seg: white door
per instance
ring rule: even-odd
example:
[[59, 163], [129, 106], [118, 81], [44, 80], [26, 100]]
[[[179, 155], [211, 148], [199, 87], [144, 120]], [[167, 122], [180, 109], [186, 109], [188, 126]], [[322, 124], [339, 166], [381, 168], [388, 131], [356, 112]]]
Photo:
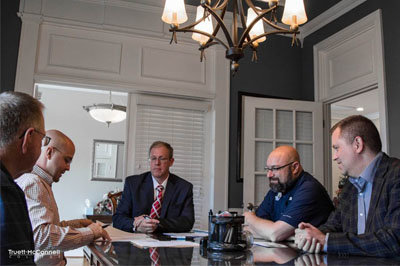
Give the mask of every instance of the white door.
[[323, 171], [323, 134], [322, 103], [313, 102], [260, 98], [245, 96], [243, 100], [243, 135], [242, 174], [244, 186], [243, 187], [243, 206], [246, 207], [248, 203], [260, 204], [269, 189], [269, 185], [264, 168], [269, 153], [275, 148], [282, 145], [290, 145], [296, 148], [299, 153], [301, 163], [304, 169], [324, 184]]

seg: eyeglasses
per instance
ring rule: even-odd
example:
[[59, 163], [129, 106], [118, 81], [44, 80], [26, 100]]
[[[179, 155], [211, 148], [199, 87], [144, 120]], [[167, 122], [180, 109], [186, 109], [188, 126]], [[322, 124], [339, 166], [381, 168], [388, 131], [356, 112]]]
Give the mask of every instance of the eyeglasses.
[[169, 161], [169, 158], [161, 157], [156, 158], [158, 157], [150, 157], [148, 160], [152, 163], [156, 163], [158, 160], [162, 163], [165, 163], [168, 159]]
[[66, 156], [65, 156], [64, 152], [57, 148], [58, 147], [52, 146], [52, 148], [60, 153], [63, 157], [65, 163], [67, 164], [71, 164], [72, 162], [72, 157]]
[[[47, 146], [50, 142], [51, 141], [51, 137], [45, 136], [47, 135], [34, 128], [34, 130], [33, 131], [41, 135], [42, 137], [42, 141], [41, 145], [43, 146]], [[29, 128], [27, 129], [23, 132], [23, 133], [19, 138], [19, 139], [23, 138]]]
[[268, 167], [269, 166], [264, 167], [264, 171], [265, 169], [268, 174], [269, 171], [273, 171], [271, 172], [275, 173], [281, 169], [290, 165], [294, 163], [296, 161], [293, 161], [289, 163], [282, 166], [278, 166]]

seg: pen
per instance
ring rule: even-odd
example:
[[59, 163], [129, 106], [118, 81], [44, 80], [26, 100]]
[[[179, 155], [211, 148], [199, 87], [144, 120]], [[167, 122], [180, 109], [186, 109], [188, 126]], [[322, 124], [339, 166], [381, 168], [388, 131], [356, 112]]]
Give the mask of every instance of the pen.
[[109, 226], [111, 224], [106, 224], [102, 225], [102, 227], [103, 229]]

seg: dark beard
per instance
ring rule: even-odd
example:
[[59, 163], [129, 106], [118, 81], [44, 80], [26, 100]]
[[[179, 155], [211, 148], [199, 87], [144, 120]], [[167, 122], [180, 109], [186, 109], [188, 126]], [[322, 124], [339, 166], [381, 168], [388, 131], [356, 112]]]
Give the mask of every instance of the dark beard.
[[292, 186], [295, 182], [294, 178], [293, 180], [293, 175], [291, 171], [289, 171], [288, 178], [287, 182], [285, 183], [281, 183], [278, 178], [278, 183], [274, 183], [274, 184], [270, 182], [269, 187], [270, 185], [270, 189], [276, 193], [282, 192], [280, 193], [285, 194]]

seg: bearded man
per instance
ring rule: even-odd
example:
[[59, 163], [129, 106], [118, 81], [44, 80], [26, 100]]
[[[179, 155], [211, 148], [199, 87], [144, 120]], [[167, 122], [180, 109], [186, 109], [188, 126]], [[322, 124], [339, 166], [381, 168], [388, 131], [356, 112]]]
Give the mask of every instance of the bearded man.
[[270, 189], [262, 203], [255, 212], [248, 212], [244, 213], [247, 225], [246, 229], [252, 233], [257, 237], [261, 237], [267, 240], [275, 242], [284, 240], [293, 235], [300, 222], [306, 221], [316, 226], [324, 223], [334, 208], [331, 200], [325, 188], [311, 175], [304, 171], [300, 163], [299, 155], [295, 148], [288, 146], [280, 146], [271, 152], [267, 160], [265, 170], [270, 183]]

